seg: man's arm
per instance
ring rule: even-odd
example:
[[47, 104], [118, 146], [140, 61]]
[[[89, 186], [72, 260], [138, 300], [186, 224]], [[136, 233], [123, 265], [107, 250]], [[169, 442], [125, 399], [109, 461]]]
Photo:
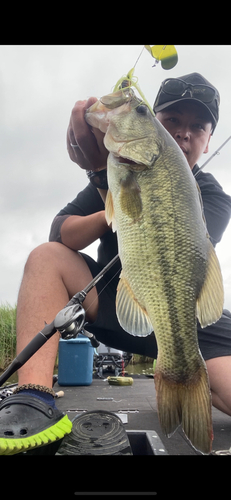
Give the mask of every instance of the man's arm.
[[[90, 184], [83, 191], [56, 216], [52, 224], [49, 240], [60, 242], [74, 250], [81, 250], [102, 236], [109, 230], [105, 217], [104, 204], [107, 190], [98, 190]], [[86, 110], [97, 98], [90, 98], [86, 101], [78, 101], [73, 108], [67, 133], [67, 147], [70, 158], [82, 168], [90, 170], [99, 170], [106, 167], [108, 152], [103, 143], [104, 134], [97, 130], [93, 130], [86, 122], [84, 117]], [[78, 147], [73, 148], [71, 144], [78, 145]]]
[[105, 218], [105, 210], [104, 203], [97, 189], [89, 183], [83, 191], [79, 192], [75, 199], [69, 203], [57, 214], [52, 223], [50, 232], [49, 241], [56, 241], [62, 243], [75, 250], [81, 250], [103, 235], [110, 230]]
[[61, 227], [60, 233], [61, 237], [61, 242], [68, 247], [74, 250], [81, 250], [83, 249], [102, 236], [105, 232], [109, 230], [105, 217], [105, 211], [101, 211], [84, 217], [82, 216], [71, 216], [65, 219]]

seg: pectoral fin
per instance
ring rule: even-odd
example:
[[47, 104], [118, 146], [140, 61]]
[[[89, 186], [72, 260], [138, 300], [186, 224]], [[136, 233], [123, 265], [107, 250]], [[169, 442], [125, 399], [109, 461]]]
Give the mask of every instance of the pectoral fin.
[[219, 262], [214, 249], [210, 241], [209, 242], [210, 247], [209, 250], [209, 255], [207, 271], [206, 278], [204, 284], [197, 301], [197, 316], [200, 323], [203, 328], [210, 324], [215, 323], [221, 317], [223, 309], [224, 297], [223, 283], [221, 271], [220, 267]]
[[116, 230], [116, 223], [114, 211], [113, 200], [111, 191], [108, 188], [108, 190], [105, 203], [105, 214], [106, 220], [109, 226], [112, 222], [112, 231], [115, 232]]
[[142, 210], [142, 202], [140, 192], [140, 188], [132, 172], [128, 172], [126, 178], [121, 180], [121, 189], [120, 196], [121, 210], [127, 215], [135, 222], [140, 217]]
[[118, 320], [123, 329], [129, 333], [135, 336], [146, 336], [150, 334], [153, 330], [153, 328], [148, 315], [146, 309], [140, 305], [138, 301], [134, 295], [128, 282], [124, 276], [122, 271], [120, 280], [117, 288], [116, 305], [116, 311]]

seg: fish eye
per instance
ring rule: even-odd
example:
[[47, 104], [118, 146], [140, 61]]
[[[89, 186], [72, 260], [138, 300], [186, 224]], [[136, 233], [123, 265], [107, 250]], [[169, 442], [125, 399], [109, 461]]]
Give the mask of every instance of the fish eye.
[[136, 107], [136, 111], [141, 114], [146, 115], [147, 111], [147, 106], [140, 104], [142, 105], [140, 105]]

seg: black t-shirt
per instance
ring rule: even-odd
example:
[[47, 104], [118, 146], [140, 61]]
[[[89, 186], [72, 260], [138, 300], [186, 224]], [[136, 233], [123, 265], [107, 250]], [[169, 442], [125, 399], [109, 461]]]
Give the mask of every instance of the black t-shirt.
[[[220, 241], [225, 230], [229, 222], [231, 214], [231, 197], [225, 193], [220, 185], [213, 176], [212, 174], [199, 171], [199, 166], [195, 165], [192, 172], [194, 176], [198, 172], [196, 179], [200, 188], [203, 203], [204, 213], [210, 238], [214, 246]], [[100, 195], [95, 187], [90, 182], [83, 191], [79, 192], [75, 199], [64, 207], [56, 216], [52, 224], [49, 240], [61, 242], [60, 232], [61, 226], [65, 219], [72, 215], [86, 216], [96, 212], [104, 210], [105, 206]], [[103, 267], [118, 253], [117, 238], [116, 234], [111, 231], [107, 231], [100, 239], [100, 243], [98, 249], [98, 263]], [[115, 266], [113, 270], [115, 273]]]
[[196, 164], [193, 169], [193, 175], [197, 174], [196, 176], [196, 180], [200, 188], [207, 227], [210, 238], [214, 246], [220, 241], [225, 230], [229, 222], [231, 215], [231, 197], [224, 192], [221, 186], [217, 181], [212, 174], [199, 171], [199, 168]]

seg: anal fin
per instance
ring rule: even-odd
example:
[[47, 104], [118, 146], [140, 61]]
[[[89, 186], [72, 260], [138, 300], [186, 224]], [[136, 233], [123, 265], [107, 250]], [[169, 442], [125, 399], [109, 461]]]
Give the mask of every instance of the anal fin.
[[150, 320], [148, 315], [146, 309], [140, 305], [133, 292], [128, 282], [121, 272], [120, 280], [117, 288], [116, 305], [116, 311], [118, 320], [123, 329], [129, 333], [135, 336], [147, 336], [153, 331], [153, 327]]

